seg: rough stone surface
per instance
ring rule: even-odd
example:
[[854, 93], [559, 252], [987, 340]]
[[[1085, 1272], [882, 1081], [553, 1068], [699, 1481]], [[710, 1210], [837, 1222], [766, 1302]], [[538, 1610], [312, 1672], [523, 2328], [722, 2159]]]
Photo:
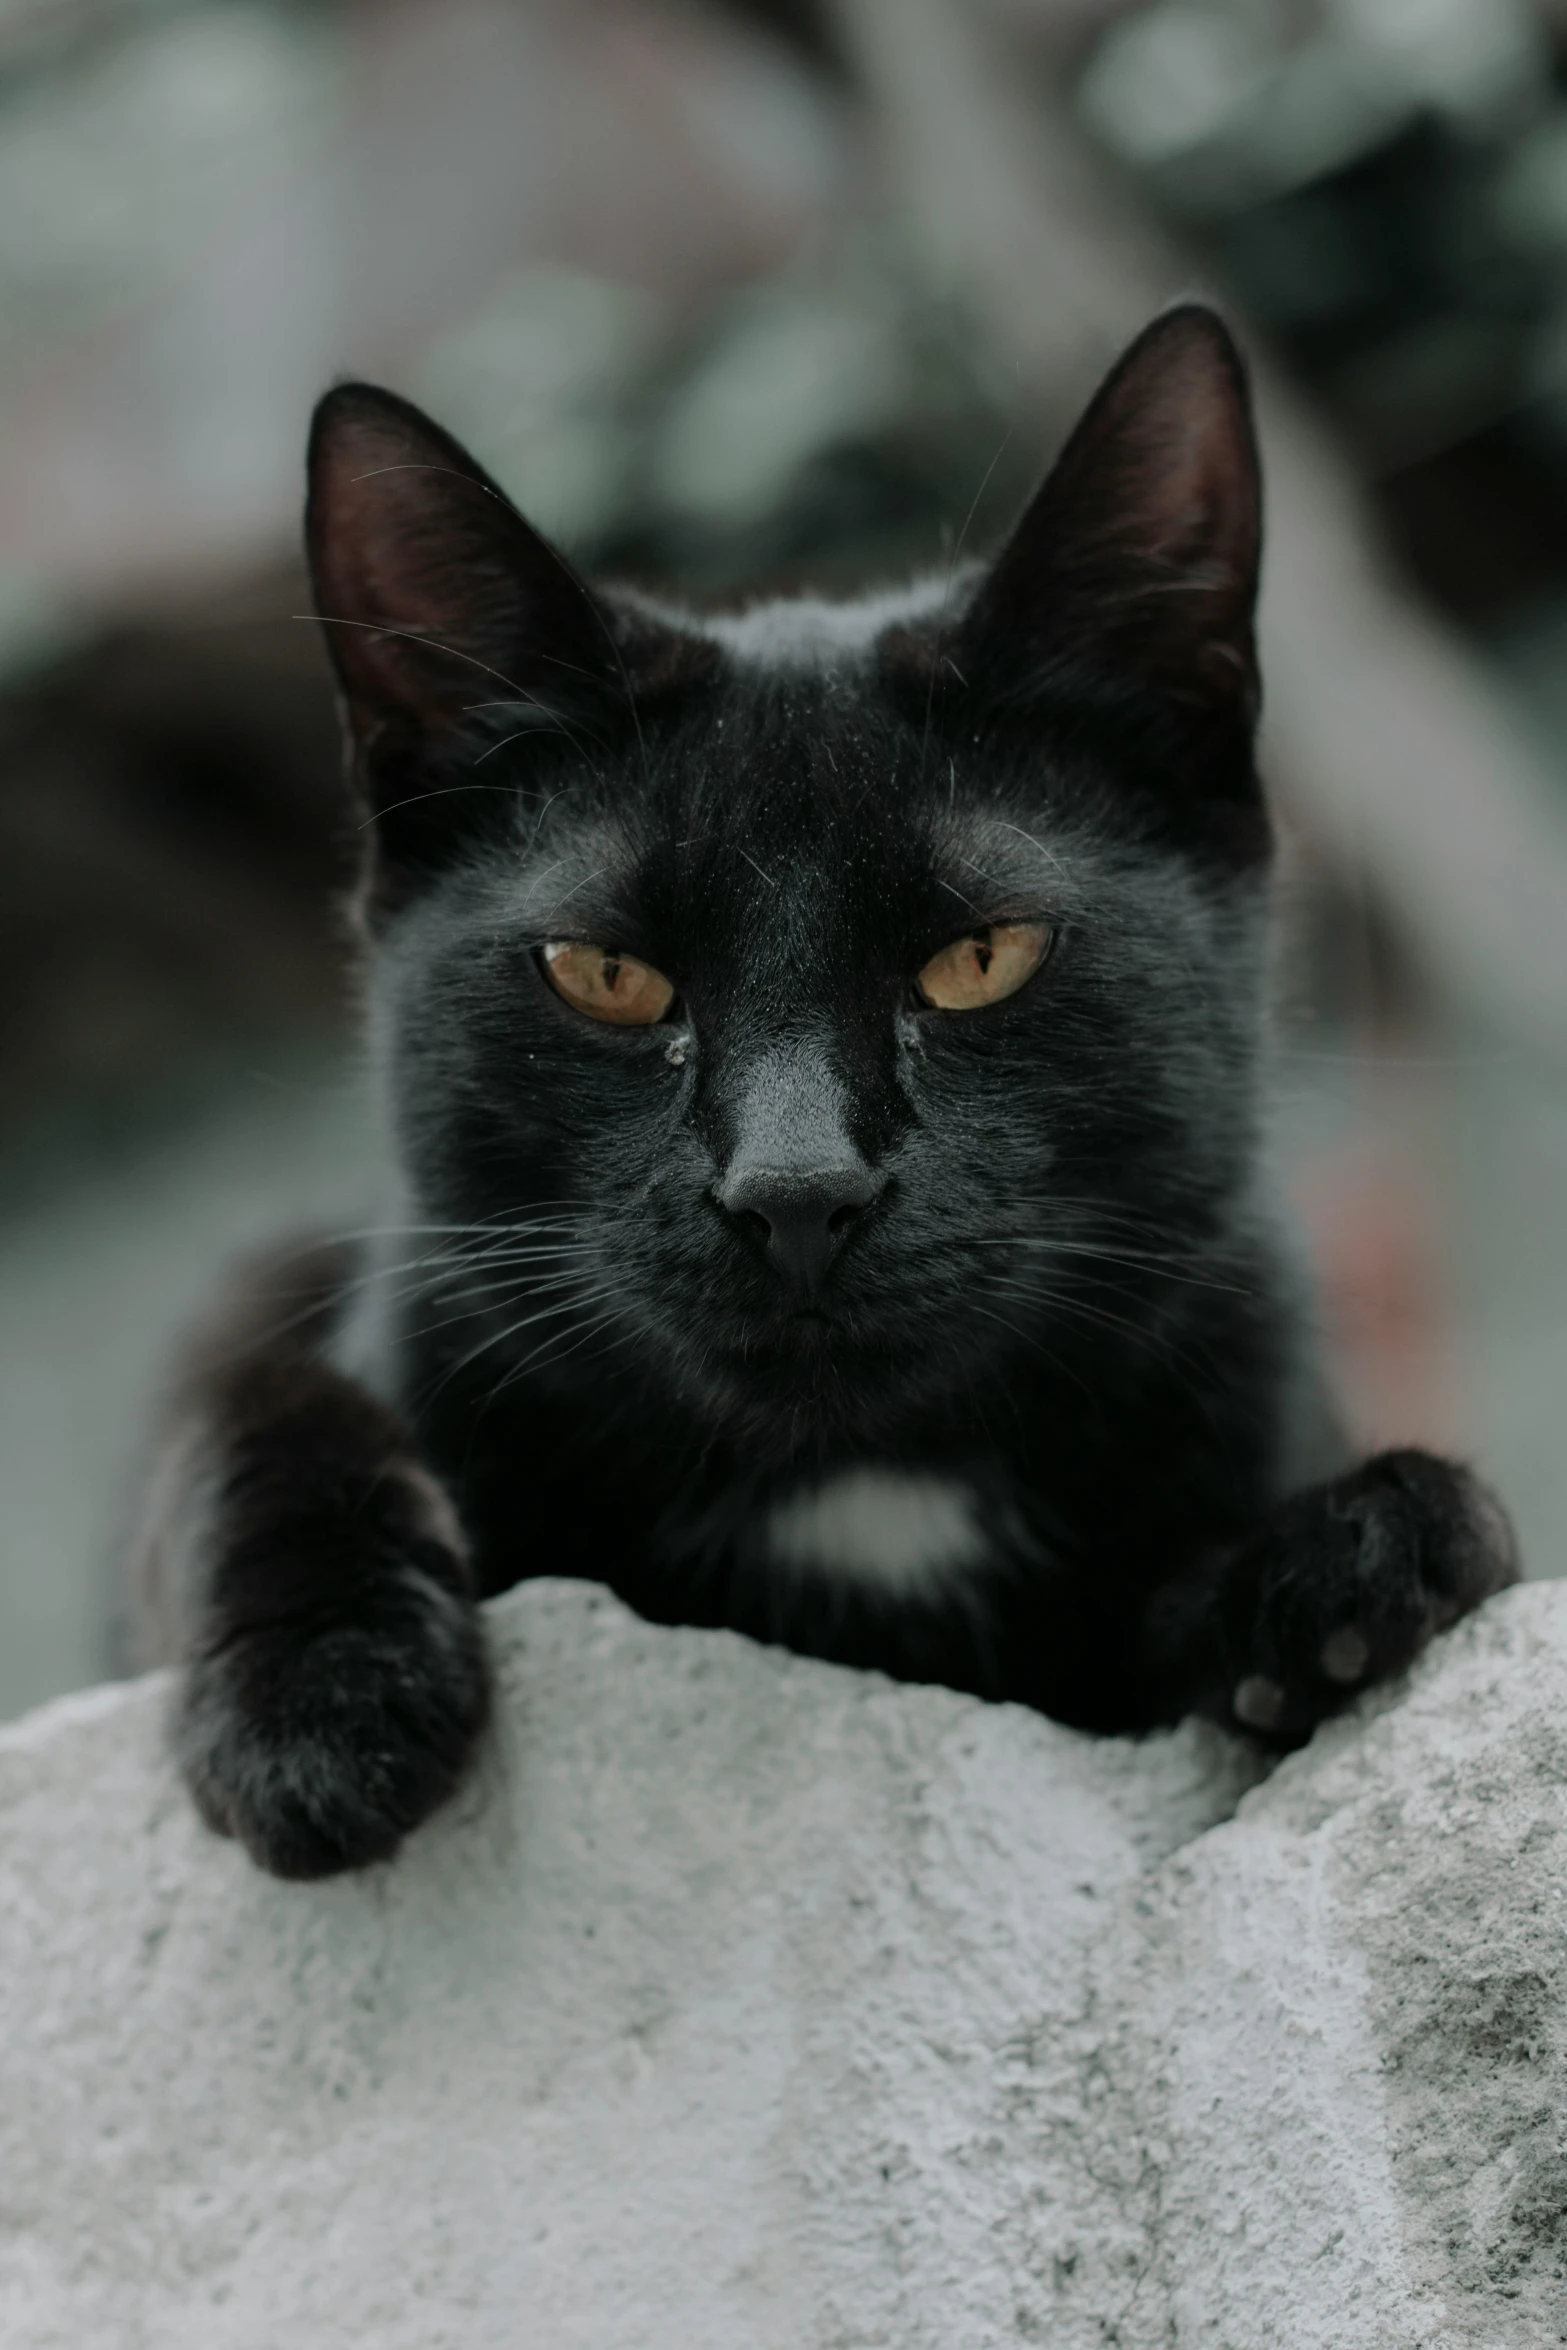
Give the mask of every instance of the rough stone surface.
[[981, 2350], [1037, 2342], [1056, 2350], [1384, 2350], [1567, 2343], [1567, 1585], [1513, 1591], [1443, 1641], [1406, 1688], [1380, 1694], [1261, 1784], [1247, 1751], [1197, 1727], [1139, 1742], [1086, 1740], [1024, 1713], [811, 1664], [722, 1635], [651, 1630], [585, 1586], [537, 1584], [490, 1611], [504, 1691], [500, 1731], [478, 1783], [386, 1870], [318, 1888], [277, 1885], [197, 1827], [163, 1757], [161, 1680], [64, 1699], [0, 1736], [0, 2338], [10, 2350], [445, 2350]]

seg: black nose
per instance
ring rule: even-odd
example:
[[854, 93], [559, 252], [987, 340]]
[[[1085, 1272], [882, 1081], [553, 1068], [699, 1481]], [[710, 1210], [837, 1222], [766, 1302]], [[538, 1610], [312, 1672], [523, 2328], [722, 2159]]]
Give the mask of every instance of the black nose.
[[844, 1237], [883, 1188], [883, 1179], [860, 1161], [815, 1172], [750, 1165], [734, 1170], [717, 1188], [717, 1201], [740, 1229], [762, 1245], [767, 1262], [805, 1298], [813, 1299]]

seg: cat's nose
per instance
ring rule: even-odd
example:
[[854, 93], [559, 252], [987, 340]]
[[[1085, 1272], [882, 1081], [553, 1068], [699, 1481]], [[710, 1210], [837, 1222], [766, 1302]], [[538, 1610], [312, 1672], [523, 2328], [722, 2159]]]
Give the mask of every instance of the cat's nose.
[[733, 1170], [716, 1188], [717, 1201], [741, 1232], [760, 1246], [768, 1264], [807, 1301], [814, 1298], [846, 1235], [882, 1190], [885, 1180], [859, 1159], [810, 1172], [749, 1164]]

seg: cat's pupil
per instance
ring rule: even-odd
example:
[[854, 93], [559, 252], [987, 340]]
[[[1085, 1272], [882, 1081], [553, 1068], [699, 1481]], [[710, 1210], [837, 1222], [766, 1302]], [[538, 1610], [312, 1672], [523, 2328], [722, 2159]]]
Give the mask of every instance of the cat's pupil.
[[994, 957], [994, 949], [988, 932], [974, 936], [972, 943], [975, 960], [981, 977], [987, 975]]

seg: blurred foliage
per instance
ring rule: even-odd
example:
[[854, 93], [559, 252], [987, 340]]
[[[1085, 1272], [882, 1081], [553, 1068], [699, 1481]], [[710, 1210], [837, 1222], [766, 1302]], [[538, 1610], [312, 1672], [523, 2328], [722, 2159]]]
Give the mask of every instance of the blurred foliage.
[[[0, 703], [0, 1132], [75, 1112], [84, 1100], [130, 1116], [171, 1070], [286, 1034], [326, 1035], [346, 1010], [343, 935], [333, 906], [353, 867], [354, 842], [341, 784], [331, 689], [314, 633], [275, 620], [276, 594], [251, 590], [187, 612], [115, 627], [82, 651], [44, 668]], [[292, 582], [284, 597], [298, 607], [303, 583]]]
[[1552, 24], [1523, 0], [1161, 0], [1126, 12], [1089, 50], [1078, 89], [1084, 119], [1316, 394], [1357, 455], [1395, 543], [1430, 594], [1463, 623], [1502, 637], [1531, 603], [1567, 592], [1567, 81]]

